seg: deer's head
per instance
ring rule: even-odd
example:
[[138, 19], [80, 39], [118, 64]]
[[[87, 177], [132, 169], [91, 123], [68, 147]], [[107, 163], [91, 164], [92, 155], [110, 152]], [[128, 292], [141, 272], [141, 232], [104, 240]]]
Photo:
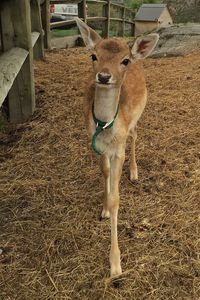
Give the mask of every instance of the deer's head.
[[105, 87], [105, 86], [110, 87], [114, 86], [116, 87], [120, 87], [123, 81], [125, 74], [129, 67], [135, 60], [139, 59], [143, 59], [150, 55], [156, 45], [159, 38], [159, 35], [155, 33], [147, 35], [146, 36], [137, 38], [133, 46], [131, 48], [124, 40], [113, 38], [106, 39], [102, 39], [97, 33], [78, 18], [76, 18], [76, 21], [86, 46], [86, 47], [92, 51], [91, 58], [92, 58], [95, 75], [96, 84], [100, 87], [100, 86]]

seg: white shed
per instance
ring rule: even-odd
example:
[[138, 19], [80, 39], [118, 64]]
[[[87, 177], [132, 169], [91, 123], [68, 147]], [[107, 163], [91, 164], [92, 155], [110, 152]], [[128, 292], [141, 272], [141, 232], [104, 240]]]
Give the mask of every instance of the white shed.
[[168, 8], [167, 4], [143, 4], [139, 9], [135, 17], [135, 36], [140, 35], [154, 30], [163, 27], [167, 27], [174, 23], [173, 22], [172, 17]]

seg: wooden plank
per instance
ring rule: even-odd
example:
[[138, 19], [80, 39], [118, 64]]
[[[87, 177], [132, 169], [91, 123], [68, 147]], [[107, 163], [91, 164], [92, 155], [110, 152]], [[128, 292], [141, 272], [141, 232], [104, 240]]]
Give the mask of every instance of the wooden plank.
[[123, 22], [123, 19], [121, 18], [110, 18], [111, 21], [114, 21]]
[[124, 37], [125, 31], [125, 21], [126, 15], [125, 17], [126, 13], [126, 9], [124, 6], [123, 10], [122, 15], [123, 13], [122, 18], [123, 18], [122, 29], [122, 37]]
[[104, 21], [108, 19], [105, 17], [87, 17], [87, 21]]
[[54, 0], [50, 0], [50, 4], [73, 4], [71, 3], [76, 4], [81, 1], [79, 0], [58, 0], [60, 1]]
[[104, 6], [103, 7], [103, 15], [106, 19], [103, 26], [103, 37], [107, 38], [109, 37], [110, 25], [110, 13], [111, 1], [109, 0], [107, 0], [107, 4]]
[[38, 32], [33, 32], [31, 33], [32, 39], [32, 47], [34, 47], [37, 41], [40, 36], [40, 33]]
[[111, 1], [111, 5], [119, 8], [124, 8], [125, 6], [124, 5], [112, 2]]
[[[76, 25], [76, 21], [74, 20], [65, 20], [67, 21], [62, 21], [50, 23], [50, 28], [52, 29], [66, 26], [67, 28], [67, 25], [74, 25], [72, 24]], [[104, 17], [87, 17], [87, 21], [104, 21], [108, 18]]]
[[107, 4], [107, 1], [95, 0], [87, 0], [87, 3], [92, 4], [100, 4], [104, 5]]
[[50, 2], [49, 0], [45, 0], [43, 4], [41, 6], [41, 12], [42, 26], [44, 30], [44, 47], [47, 49], [51, 49], [51, 39], [50, 22], [50, 10], [49, 8]]
[[1, 34], [2, 48], [3, 52], [13, 48], [14, 43], [13, 42], [15, 34], [14, 31], [13, 24], [11, 18], [11, 13], [9, 5], [9, 1], [8, 1], [0, 4], [1, 5], [0, 10], [0, 19], [1, 25], [0, 23], [1, 30]]
[[[120, 20], [119, 18], [119, 30], [118, 35], [124, 37], [125, 25], [125, 7], [123, 7], [122, 9], [121, 7], [122, 13], [122, 19]], [[114, 19], [116, 19], [115, 17]]]
[[125, 20], [125, 23], [131, 24], [135, 24], [135, 22], [133, 21]]
[[111, 21], [116, 21], [123, 22], [131, 24], [135, 24], [135, 22], [134, 21], [126, 20], [127, 19], [124, 20], [120, 18], [110, 18]]
[[67, 27], [67, 25], [74, 25], [72, 24], [76, 25], [76, 21], [74, 20], [65, 20], [67, 21], [62, 21], [50, 23], [50, 27], [51, 29], [56, 28], [62, 27], [65, 26]]
[[11, 48], [16, 47], [22, 48], [28, 51], [29, 53], [8, 94], [9, 115], [10, 121], [15, 122], [20, 122], [26, 119], [31, 116], [34, 110], [35, 106], [35, 92], [34, 88], [33, 67], [33, 56], [31, 34], [30, 6], [30, 2], [26, 0], [7, 0], [2, 3], [3, 8], [4, 12], [1, 12], [2, 37], [3, 41], [3, 50], [5, 51]]
[[136, 12], [137, 11], [130, 8], [126, 7], [123, 5], [112, 2], [111, 1], [111, 5], [114, 6], [121, 8], [126, 8], [126, 10], [132, 12], [134, 15]]
[[135, 24], [135, 22], [134, 21], [124, 20], [120, 18], [110, 18], [111, 22], [112, 21], [124, 22], [130, 24]]
[[1, 106], [12, 86], [13, 85], [14, 81], [18, 74], [29, 53], [28, 52], [27, 50], [20, 48], [12, 48], [12, 49], [4, 53], [0, 56], [0, 106]]
[[[71, 4], [71, 3], [75, 4], [81, 1], [79, 0], [50, 0], [50, 4]], [[98, 3], [107, 4], [107, 1], [95, 0], [87, 0], [87, 3]], [[114, 3], [112, 1], [111, 5], [118, 7], [119, 7], [123, 8], [124, 6], [120, 4]], [[134, 13], [135, 14], [136, 12], [137, 11], [130, 8], [126, 7], [127, 10]]]
[[131, 27], [131, 36], [135, 36], [135, 23], [133, 23]]
[[86, 0], [80, 0], [82, 1], [78, 3], [78, 17], [83, 19], [84, 22], [87, 23], [87, 17], [86, 4]]
[[40, 5], [40, 0], [33, 0], [29, 3], [31, 3], [31, 29], [34, 33], [34, 31], [39, 32], [39, 36], [34, 45], [33, 54], [35, 59], [39, 59], [44, 58], [44, 44], [43, 33], [41, 16]]
[[[31, 34], [31, 21], [30, 2], [26, 0], [11, 0], [11, 11], [13, 24], [15, 32], [15, 42], [16, 46], [26, 49], [29, 53], [17, 77], [9, 94], [9, 103], [10, 119], [12, 122], [16, 122], [23, 121], [30, 117], [33, 113], [35, 108], [35, 91], [33, 69], [33, 54]], [[19, 98], [18, 102], [15, 101], [15, 95], [17, 91]]]

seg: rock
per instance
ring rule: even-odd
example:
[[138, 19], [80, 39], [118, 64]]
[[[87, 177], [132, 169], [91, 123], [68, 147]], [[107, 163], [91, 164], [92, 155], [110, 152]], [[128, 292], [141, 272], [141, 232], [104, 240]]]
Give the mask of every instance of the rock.
[[186, 24], [175, 24], [171, 26], [166, 28], [162, 28], [157, 31], [159, 33], [160, 37], [158, 44], [156, 48], [151, 57], [155, 57], [154, 58], [158, 57], [183, 56], [195, 50], [200, 48], [200, 24], [194, 23], [196, 24], [190, 23]]
[[81, 38], [80, 37], [79, 35], [76, 35], [72, 36], [68, 36], [64, 37], [52, 38], [51, 42], [51, 46], [52, 48], [61, 49], [65, 49], [77, 46], [77, 39]]

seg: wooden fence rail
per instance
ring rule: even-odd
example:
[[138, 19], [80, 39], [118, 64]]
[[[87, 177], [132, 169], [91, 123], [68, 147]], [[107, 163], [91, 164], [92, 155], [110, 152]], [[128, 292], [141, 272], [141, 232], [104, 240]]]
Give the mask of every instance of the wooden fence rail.
[[33, 68], [33, 56], [37, 59], [42, 58], [44, 54], [43, 35], [40, 7], [40, 0], [19, 0], [1, 0], [0, 5], [0, 36], [1, 40], [0, 69], [0, 107], [6, 98], [7, 102], [10, 122], [20, 122], [26, 120], [33, 113], [35, 106], [35, 96]]
[[[103, 22], [103, 28], [102, 33], [103, 37], [109, 37], [110, 32], [111, 22], [114, 21], [119, 23], [119, 34], [120, 36], [124, 36], [125, 32], [125, 25], [128, 24], [131, 26], [131, 34], [129, 35], [134, 35], [134, 21], [135, 11], [122, 5], [115, 3], [111, 2], [111, 0], [82, 0], [79, 2], [75, 0], [50, 0], [50, 4], [62, 4], [77, 3], [78, 5], [78, 17], [82, 19], [85, 22]], [[102, 16], [94, 16], [96, 17], [87, 16], [87, 4], [102, 4], [103, 7], [102, 12]], [[55, 22], [50, 24], [50, 28], [52, 29], [67, 26], [75, 24], [77, 23], [73, 20], [67, 20], [65, 21]], [[121, 17], [111, 17], [111, 7], [113, 7], [117, 8], [121, 10]], [[127, 13], [129, 14], [129, 18], [127, 17]]]
[[[101, 21], [103, 24], [103, 34], [105, 37], [109, 36], [111, 21], [119, 22], [120, 26], [120, 35], [124, 35], [125, 24], [131, 24], [132, 29], [134, 25], [133, 18], [135, 12], [117, 3], [112, 3], [111, 0], [80, 0], [57, 0], [0, 0], [0, 108], [5, 100], [8, 107], [10, 121], [15, 122], [21, 122], [31, 116], [35, 107], [35, 93], [34, 82], [33, 57], [37, 59], [43, 58], [44, 54], [44, 48], [51, 48], [51, 35], [50, 28], [57, 28], [64, 25], [74, 24], [73, 20], [61, 22], [57, 22], [50, 25], [50, 4], [67, 3], [77, 3], [78, 7], [78, 16], [86, 22], [92, 22]], [[86, 8], [88, 3], [102, 4], [102, 16], [88, 17]], [[111, 6], [121, 9], [121, 18], [111, 16]], [[129, 12], [130, 18], [126, 18], [126, 12]]]

